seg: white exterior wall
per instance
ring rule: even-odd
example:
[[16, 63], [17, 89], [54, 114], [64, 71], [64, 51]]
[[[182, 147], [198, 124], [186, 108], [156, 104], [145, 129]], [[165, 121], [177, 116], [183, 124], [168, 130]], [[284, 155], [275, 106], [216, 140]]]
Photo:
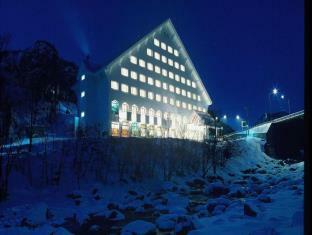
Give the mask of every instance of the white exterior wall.
[[[169, 20], [164, 23], [141, 40], [116, 59], [105, 68], [94, 74], [87, 73], [85, 69], [81, 69], [86, 75], [86, 79], [80, 82], [80, 91], [85, 90], [87, 96], [81, 99], [78, 93], [80, 112], [85, 112], [85, 117], [79, 119], [87, 126], [99, 124], [112, 132], [112, 127], [120, 129], [118, 135], [121, 135], [123, 128], [131, 130], [131, 125], [136, 125], [143, 128], [154, 129], [154, 131], [141, 130], [138, 136], [145, 136], [149, 134], [155, 137], [166, 137], [189, 138], [200, 140], [204, 137], [205, 127], [190, 125], [193, 110], [206, 111], [211, 103], [211, 101], [203, 85], [178, 36]], [[146, 112], [146, 116], [140, 120], [135, 120], [137, 116], [124, 113], [122, 109], [122, 103], [127, 103], [130, 113], [134, 104], [138, 114], [141, 114], [141, 108], [145, 108]], [[112, 101], [118, 101], [119, 105], [119, 119], [114, 118], [111, 106]], [[165, 114], [170, 118], [170, 128], [165, 128], [164, 122]], [[154, 117], [159, 116], [155, 120], [147, 119], [151, 108], [154, 113]], [[121, 84], [128, 84], [128, 93], [121, 92]], [[118, 82], [118, 90], [111, 89], [111, 81]], [[120, 73], [122, 68], [128, 69], [128, 76], [124, 76]], [[140, 89], [146, 90], [146, 97], [140, 97]], [[137, 64], [132, 63], [129, 58], [133, 55], [137, 60]], [[137, 95], [131, 94], [131, 87], [137, 88]], [[148, 84], [148, 77], [152, 77], [154, 84], [152, 85]], [[145, 68], [139, 65], [140, 59], [145, 61]], [[148, 63], [153, 64], [153, 72], [148, 69]], [[131, 78], [131, 71], [136, 73], [137, 79]], [[140, 81], [140, 74], [145, 76], [146, 82]], [[153, 92], [153, 100], [148, 98], [148, 92]], [[155, 85], [156, 80], [161, 81], [161, 88]], [[160, 60], [155, 59], [155, 51], [160, 55]], [[161, 101], [156, 101], [156, 94], [161, 95]], [[170, 92], [169, 85], [174, 86], [175, 92]], [[155, 72], [156, 65], [160, 68], [160, 74]], [[154, 39], [159, 40], [159, 46], [155, 45]], [[152, 52], [152, 56], [147, 54], [148, 47]], [[173, 67], [168, 63], [170, 58], [173, 62]], [[167, 83], [167, 89], [163, 89], [163, 83]], [[167, 70], [167, 76], [162, 73], [163, 69]], [[173, 73], [173, 79], [169, 77], [169, 72]], [[167, 103], [163, 101], [163, 96], [167, 97]], [[174, 105], [170, 104], [170, 99], [174, 99]], [[165, 56], [167, 61], [162, 61], [162, 56]], [[173, 52], [171, 53], [167, 46], [172, 48]], [[179, 68], [174, 67], [177, 62], [179, 64]], [[175, 91], [180, 88], [180, 95]], [[185, 68], [183, 72], [181, 69], [181, 65]], [[177, 106], [177, 101], [180, 102], [180, 107]], [[191, 85], [186, 84], [190, 79]], [[186, 94], [182, 96], [182, 89]], [[182, 76], [185, 80], [185, 83], [182, 82]], [[182, 101], [187, 105], [183, 107]], [[196, 87], [191, 87], [194, 82]], [[188, 93], [191, 93], [191, 97], [188, 97]], [[175, 79], [178, 74], [179, 80]], [[166, 48], [161, 47], [165, 44]], [[192, 98], [195, 94], [196, 99]]]

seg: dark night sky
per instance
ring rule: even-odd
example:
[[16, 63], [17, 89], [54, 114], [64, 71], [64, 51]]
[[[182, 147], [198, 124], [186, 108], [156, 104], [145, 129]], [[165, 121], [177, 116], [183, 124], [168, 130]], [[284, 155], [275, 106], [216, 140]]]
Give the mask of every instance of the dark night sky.
[[[302, 0], [251, 0], [241, 1], [221, 0], [193, 1], [189, 0], [173, 1], [163, 1], [131, 0], [127, 1], [113, 0], [109, 1], [99, 0], [62, 1], [6, 0], [0, 0], [0, 33], [9, 32], [13, 35], [10, 49], [23, 49], [31, 46], [35, 40], [42, 39], [52, 42], [58, 50], [61, 56], [79, 64], [85, 52], [89, 52], [94, 62], [103, 64], [112, 60], [135, 42], [168, 18], [171, 19], [204, 83], [213, 101], [213, 107], [228, 115], [230, 124], [235, 123], [234, 118], [237, 113], [245, 118], [247, 114], [244, 107], [248, 108], [250, 121], [255, 121], [268, 108], [268, 95], [271, 89], [276, 86], [290, 99], [291, 111], [297, 111], [303, 109], [304, 65], [303, 61], [304, 47], [304, 22], [303, 13], [304, 9]], [[283, 109], [287, 110], [287, 103], [272, 99], [272, 110], [277, 111]]]

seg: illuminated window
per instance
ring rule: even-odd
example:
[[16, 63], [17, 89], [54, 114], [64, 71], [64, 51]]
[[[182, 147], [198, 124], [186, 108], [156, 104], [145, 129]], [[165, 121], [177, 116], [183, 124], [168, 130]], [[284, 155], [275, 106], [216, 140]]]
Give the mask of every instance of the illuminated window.
[[168, 102], [168, 98], [165, 96], [163, 96], [163, 103], [167, 104]]
[[126, 103], [122, 103], [122, 112], [128, 112], [129, 110], [129, 105]]
[[129, 89], [128, 85], [124, 84], [121, 84], [121, 91], [125, 93], [128, 93], [129, 91]]
[[173, 60], [169, 58], [168, 59], [168, 64], [171, 66], [173, 66]]
[[186, 96], [186, 92], [183, 88], [181, 91], [182, 96]]
[[156, 66], [155, 67], [155, 72], [159, 74], [160, 74], [160, 67]]
[[203, 112], [206, 112], [206, 110], [207, 109], [203, 108]]
[[160, 94], [156, 94], [155, 98], [156, 96], [156, 101], [161, 102], [161, 95]]
[[182, 102], [182, 108], [185, 108], [186, 110], [187, 106], [185, 102], [184, 102]]
[[145, 107], [141, 107], [140, 113], [141, 115], [141, 120], [140, 120], [142, 124], [145, 124], [146, 120], [146, 108]]
[[131, 94], [136, 96], [137, 94], [138, 96], [138, 91], [136, 87], [131, 87]]
[[190, 86], [191, 86], [191, 82], [188, 78], [187, 80], [187, 85]]
[[160, 60], [160, 54], [158, 52], [154, 52], [154, 58], [158, 60]]
[[173, 85], [169, 85], [169, 91], [174, 93], [174, 86]]
[[82, 99], [85, 95], [85, 91], [82, 91], [81, 93], [81, 97]]
[[149, 48], [147, 48], [147, 55], [152, 57], [153, 55], [153, 51]]
[[202, 108], [200, 107], [198, 107], [198, 111], [202, 111]]
[[148, 84], [150, 85], [154, 85], [154, 82], [153, 78], [149, 77], [148, 78]]
[[140, 97], [146, 98], [144, 97], [146, 97], [146, 91], [144, 89], [140, 89]]
[[146, 82], [146, 76], [142, 74], [139, 75], [139, 80], [144, 83]]
[[170, 98], [170, 105], [174, 105], [175, 103], [173, 98]]
[[157, 121], [157, 125], [160, 126], [161, 126], [162, 122], [162, 114], [160, 110], [159, 109], [156, 113]]
[[196, 100], [197, 98], [196, 94], [193, 94], [193, 100]]
[[191, 110], [192, 110], [192, 105], [190, 104], [188, 104], [188, 109]]
[[137, 64], [137, 58], [134, 56], [130, 56], [130, 62], [134, 64]]
[[168, 89], [167, 83], [163, 82], [163, 89], [166, 90]]
[[81, 116], [82, 119], [85, 115], [85, 112], [81, 112], [80, 116]]
[[166, 44], [163, 42], [161, 42], [161, 48], [164, 50], [166, 50]]
[[155, 86], [160, 88], [161, 87], [161, 83], [160, 80], [155, 80]]
[[161, 59], [162, 57], [162, 62], [165, 63], [167, 63], [167, 57], [162, 55]]
[[175, 80], [179, 82], [180, 80], [180, 76], [177, 74], [175, 74]]
[[128, 69], [122, 67], [121, 70], [121, 75], [128, 77], [129, 76], [129, 72]]
[[135, 71], [131, 71], [130, 76], [132, 79], [137, 80], [137, 73]]
[[154, 99], [154, 93], [149, 91], [148, 94], [148, 98], [152, 100]]
[[81, 77], [82, 82], [84, 80], [85, 80], [86, 75], [85, 77], [84, 73]]
[[179, 69], [179, 63], [177, 62], [174, 63], [176, 69]]
[[181, 64], [180, 67], [181, 71], [184, 71], [185, 73], [185, 66]]
[[139, 66], [143, 67], [144, 69], [145, 67], [145, 61], [141, 59], [139, 59]]
[[193, 105], [193, 110], [197, 110], [197, 106], [195, 105]]
[[195, 88], [196, 88], [196, 83], [192, 81], [192, 87]]
[[182, 75], [181, 77], [181, 83], [184, 84], [185, 84], [185, 79]]
[[180, 107], [180, 101], [178, 100], [176, 100], [176, 106], [179, 107]]
[[112, 80], [111, 83], [111, 89], [115, 90], [119, 90], [119, 83], [115, 81]]
[[189, 91], [187, 91], [187, 97], [190, 98], [191, 98], [191, 92]]
[[131, 112], [131, 121], [133, 122], [137, 122], [137, 118], [138, 108], [136, 105], [132, 105]]
[[198, 94], [197, 99], [199, 101], [201, 101], [201, 98]]
[[158, 47], [160, 46], [160, 43], [158, 39], [154, 38], [154, 45]]
[[153, 64], [149, 63], [147, 63], [147, 69], [151, 71], [153, 71]]
[[174, 79], [174, 74], [173, 73], [169, 71], [169, 78]]
[[150, 125], [154, 125], [154, 110], [153, 109], [149, 109], [149, 123]]
[[172, 47], [168, 45], [167, 49], [169, 53], [173, 54], [171, 53], [173, 53], [173, 48]]
[[176, 94], [180, 94], [180, 88], [178, 87], [176, 87]]
[[175, 56], [179, 56], [179, 52], [175, 49], [174, 50], [174, 54]]
[[167, 70], [166, 69], [162, 69], [162, 75], [166, 77], [167, 77]]

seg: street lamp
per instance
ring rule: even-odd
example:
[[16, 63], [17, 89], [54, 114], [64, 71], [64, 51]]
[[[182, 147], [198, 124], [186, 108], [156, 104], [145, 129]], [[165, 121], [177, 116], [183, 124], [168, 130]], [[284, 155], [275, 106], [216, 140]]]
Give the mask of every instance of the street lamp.
[[[288, 112], [290, 115], [290, 102], [289, 98], [287, 98], [288, 108]], [[284, 94], [282, 94], [281, 97], [282, 100], [286, 99], [285, 98]]]
[[278, 91], [275, 87], [272, 92], [273, 92], [274, 96], [275, 95], [279, 92]]
[[238, 115], [236, 115], [236, 120], [240, 120], [240, 116]]
[[224, 115], [223, 118], [225, 121], [227, 119], [227, 115]]
[[272, 94], [271, 91], [268, 96], [269, 102], [269, 113], [271, 113], [271, 95], [274, 94], [272, 95], [277, 95], [278, 94], [278, 90], [279, 89], [275, 88], [272, 90]]

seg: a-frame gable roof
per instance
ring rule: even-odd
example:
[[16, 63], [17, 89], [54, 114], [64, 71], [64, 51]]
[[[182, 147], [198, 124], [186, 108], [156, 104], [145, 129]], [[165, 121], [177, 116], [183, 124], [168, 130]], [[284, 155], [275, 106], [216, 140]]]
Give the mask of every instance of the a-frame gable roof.
[[167, 31], [172, 35], [172, 39], [176, 44], [181, 54], [186, 60], [186, 67], [190, 70], [192, 75], [195, 79], [195, 81], [197, 84], [198, 89], [200, 90], [205, 102], [209, 105], [213, 104], [212, 103], [211, 99], [199, 75], [182, 42], [172, 23], [170, 19], [169, 19], [157, 27], [144, 37], [115, 59], [105, 67], [105, 72], [110, 71], [113, 66], [117, 64], [120, 65], [121, 63], [124, 59], [129, 57], [136, 48], [141, 46], [145, 44], [149, 39], [154, 38], [154, 36], [158, 33], [163, 31], [163, 30]]

